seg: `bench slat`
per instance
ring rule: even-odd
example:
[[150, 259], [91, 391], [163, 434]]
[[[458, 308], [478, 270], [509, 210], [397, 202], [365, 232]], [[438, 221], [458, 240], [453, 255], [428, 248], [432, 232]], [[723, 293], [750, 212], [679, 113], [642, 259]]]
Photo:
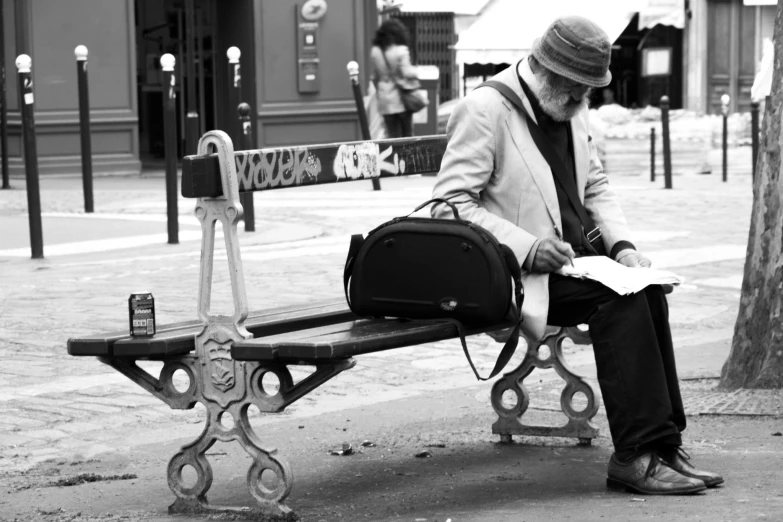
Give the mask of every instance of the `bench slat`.
[[[254, 361], [323, 362], [328, 360], [345, 358], [367, 353], [444, 340], [457, 337], [456, 328], [450, 323], [441, 323], [406, 321], [391, 319], [363, 319], [302, 331], [294, 331], [279, 335], [238, 342], [231, 347], [232, 358], [239, 360]], [[468, 335], [509, 327], [510, 323], [482, 329], [466, 329]]]
[[[68, 354], [76, 356], [141, 357], [163, 357], [186, 354], [195, 349], [195, 337], [203, 328], [203, 322], [196, 320], [160, 326], [155, 336], [147, 338], [129, 336], [127, 331], [98, 334], [68, 340]], [[312, 328], [324, 325], [338, 323], [356, 318], [347, 305], [343, 298], [306, 305], [299, 305], [251, 312], [244, 325], [253, 336], [275, 335], [292, 330]]]
[[[69, 355], [76, 356], [113, 356], [113, 347], [116, 342], [123, 339], [130, 338], [127, 328], [126, 330], [104, 333], [99, 333], [83, 337], [69, 339], [67, 343]], [[174, 333], [193, 331], [200, 331], [202, 322], [198, 320], [188, 321], [168, 324], [159, 326], [155, 337], [150, 339], [156, 339], [169, 334]]]
[[[365, 180], [376, 178], [432, 173], [438, 173], [447, 142], [446, 135], [427, 136], [356, 142], [337, 143], [238, 151], [234, 153], [240, 192], [247, 192], [306, 185]], [[202, 156], [187, 156], [182, 159], [181, 195], [186, 198], [209, 197], [219, 197], [223, 191], [217, 154]]]

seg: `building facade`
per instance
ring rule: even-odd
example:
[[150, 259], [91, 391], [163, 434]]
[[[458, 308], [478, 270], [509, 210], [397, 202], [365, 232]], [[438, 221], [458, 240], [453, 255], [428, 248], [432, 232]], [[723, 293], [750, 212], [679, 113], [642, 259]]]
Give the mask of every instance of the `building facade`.
[[[237, 142], [240, 128], [234, 98], [237, 83], [241, 100], [251, 104], [256, 146], [278, 146], [359, 139], [360, 131], [346, 65], [351, 60], [359, 62], [362, 85], [367, 85], [370, 41], [377, 25], [376, 3], [359, 0], [70, 0], [61, 3], [48, 0], [3, 0], [8, 121], [9, 163], [12, 175], [24, 173], [19, 98], [14, 61], [22, 53], [32, 56], [37, 144], [41, 174], [81, 172], [77, 82], [74, 47], [87, 45], [90, 94], [93, 165], [94, 173], [139, 173], [142, 167], [157, 168], [163, 166], [162, 96], [160, 56], [171, 52], [176, 58], [178, 140], [180, 156], [186, 152], [184, 139], [185, 115], [194, 109], [199, 115], [199, 133], [215, 128], [226, 130]], [[239, 71], [229, 67], [225, 51], [235, 45], [242, 51]]]
[[686, 5], [687, 18], [684, 39], [686, 61], [684, 67], [686, 108], [697, 111], [715, 114], [720, 113], [720, 97], [724, 94], [729, 94], [731, 98], [730, 112], [748, 112], [751, 100], [750, 91], [762, 56], [764, 39], [772, 40], [777, 6], [768, 1], [760, 0], [689, 0]]

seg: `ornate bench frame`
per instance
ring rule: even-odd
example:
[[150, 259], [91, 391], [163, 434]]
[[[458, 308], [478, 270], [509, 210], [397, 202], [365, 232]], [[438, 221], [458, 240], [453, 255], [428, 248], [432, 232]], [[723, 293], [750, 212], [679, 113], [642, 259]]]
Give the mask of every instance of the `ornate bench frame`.
[[[264, 445], [248, 420], [248, 408], [254, 404], [261, 412], [276, 413], [340, 373], [353, 367], [357, 362], [350, 357], [316, 365], [315, 372], [296, 384], [285, 363], [232, 360], [230, 349], [234, 342], [253, 338], [244, 325], [249, 312], [237, 228], [243, 212], [239, 197], [240, 182], [237, 172], [240, 157], [236, 156], [230, 139], [223, 131], [210, 131], [200, 139], [197, 157], [188, 157], [185, 161], [213, 160], [211, 149], [216, 149], [222, 195], [198, 198], [195, 213], [202, 226], [198, 313], [204, 327], [195, 339], [196, 353], [163, 357], [164, 366], [157, 379], [138, 366], [136, 361], [145, 357], [100, 357], [101, 361], [123, 374], [174, 409], [192, 409], [198, 401], [204, 405], [207, 415], [203, 431], [197, 439], [181, 448], [168, 463], [168, 483], [176, 498], [168, 512], [177, 514], [208, 513], [258, 514], [292, 520], [298, 518], [284, 502], [292, 489], [293, 475], [290, 465], [275, 449]], [[598, 409], [593, 387], [568, 367], [563, 357], [562, 342], [569, 337], [577, 344], [590, 344], [588, 333], [577, 328], [559, 328], [550, 332], [541, 343], [527, 338], [527, 353], [519, 366], [501, 377], [492, 388], [491, 403], [499, 418], [491, 428], [505, 442], [510, 442], [513, 435], [576, 437], [584, 444], [598, 436], [598, 429], [590, 422]], [[239, 443], [253, 459], [247, 474], [248, 489], [259, 504], [255, 507], [212, 506], [206, 498], [214, 475], [205, 454], [216, 441]], [[562, 427], [528, 426], [521, 421], [529, 406], [530, 397], [523, 380], [536, 368], [554, 368], [566, 383], [561, 396], [561, 406], [569, 421]], [[371, 151], [390, 144], [398, 173], [392, 175], [380, 168], [362, 173], [362, 177], [341, 179], [326, 165], [320, 164], [321, 171], [337, 176], [327, 181], [345, 181], [433, 171], [432, 161], [409, 156], [397, 146], [408, 147], [419, 142], [439, 164], [446, 137], [431, 137], [348, 144]], [[232, 315], [212, 315], [210, 311], [215, 235], [215, 223], [221, 221], [228, 256], [234, 311]], [[241, 179], [244, 191], [260, 190], [265, 181], [244, 172]], [[183, 370], [191, 382], [186, 390], [178, 391], [172, 378], [178, 370]], [[194, 485], [186, 484], [181, 473], [186, 466], [193, 466], [198, 476]], [[578, 412], [573, 405], [573, 396], [580, 391], [587, 397], [587, 407]], [[274, 373], [279, 383], [279, 390], [265, 390], [263, 377]], [[274, 149], [240, 152], [247, 163], [250, 155], [276, 153]], [[292, 185], [321, 183], [321, 176], [295, 180]], [[273, 486], [262, 480], [262, 474], [269, 469], [277, 477]], [[516, 403], [511, 407], [503, 401], [508, 391], [515, 395]], [[426, 150], [415, 147], [408, 150], [421, 156]], [[322, 149], [335, 149], [346, 144], [322, 145]], [[316, 154], [307, 156], [309, 162], [320, 161]], [[392, 157], [391, 153], [377, 158], [379, 162]], [[418, 160], [422, 165], [411, 167]]]

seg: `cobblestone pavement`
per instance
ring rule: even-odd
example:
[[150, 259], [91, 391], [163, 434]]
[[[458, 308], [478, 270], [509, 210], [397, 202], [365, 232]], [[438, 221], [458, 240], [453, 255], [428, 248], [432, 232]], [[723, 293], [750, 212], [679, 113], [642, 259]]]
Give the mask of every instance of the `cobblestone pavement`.
[[[178, 245], [150, 244], [131, 248], [57, 255], [38, 261], [0, 251], [0, 466], [8, 473], [20, 472], [50, 458], [84, 461], [98, 454], [165, 440], [193, 438], [200, 432], [204, 410], [174, 411], [93, 358], [74, 358], [66, 354], [66, 339], [102, 331], [121, 330], [127, 325], [127, 296], [144, 288], [155, 295], [158, 324], [195, 319], [199, 256], [199, 241], [187, 240]], [[646, 174], [614, 173], [611, 180], [623, 204], [638, 248], [649, 254], [655, 266], [672, 269], [688, 280], [670, 296], [671, 321], [676, 345], [683, 358], [679, 361], [681, 376], [706, 379], [697, 401], [722, 409], [705, 396], [714, 392], [714, 380], [728, 351], [738, 305], [752, 198], [750, 172], [734, 170], [727, 184], [716, 174], [675, 176], [673, 190], [663, 190], [662, 175], [652, 184]], [[349, 233], [364, 232], [390, 217], [407, 213], [428, 197], [434, 177], [383, 180], [383, 192], [371, 192], [369, 182], [256, 193], [257, 233], [241, 233], [242, 252], [251, 309], [268, 308], [342, 296], [341, 277]], [[255, 415], [255, 423], [274, 423], [277, 419], [311, 415], [416, 395], [432, 390], [473, 386], [488, 395], [488, 386], [476, 384], [457, 342], [448, 341], [362, 356], [354, 370], [345, 373], [276, 416]], [[96, 182], [96, 215], [82, 221], [112, 218], [132, 222], [155, 215], [165, 233], [165, 200], [162, 183], [126, 178]], [[43, 183], [44, 221], [81, 213], [80, 181], [76, 178]], [[212, 309], [228, 309], [231, 303], [226, 265], [216, 261]], [[484, 336], [471, 339], [476, 364], [486, 373], [497, 354], [497, 345]], [[0, 191], [0, 217], [25, 211], [24, 190]], [[567, 347], [570, 365], [592, 376], [592, 354], [589, 347]], [[194, 203], [180, 198], [181, 220], [187, 220]], [[553, 382], [554, 372], [540, 372], [539, 383]], [[161, 364], [149, 362], [146, 368], [159, 368]]]

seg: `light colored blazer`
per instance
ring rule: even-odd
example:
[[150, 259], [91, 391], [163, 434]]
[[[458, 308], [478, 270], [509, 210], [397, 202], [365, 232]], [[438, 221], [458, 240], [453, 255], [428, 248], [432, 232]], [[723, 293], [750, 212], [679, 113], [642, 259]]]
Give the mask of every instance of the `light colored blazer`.
[[372, 47], [370, 55], [372, 67], [371, 80], [376, 85], [378, 109], [379, 113], [383, 115], [401, 113], [406, 111], [401, 99], [397, 81], [407, 89], [416, 89], [420, 87], [420, 83], [417, 77], [417, 70], [411, 63], [409, 47], [402, 45], [390, 45], [384, 53], [377, 45]]
[[[457, 206], [461, 217], [486, 228], [512, 249], [523, 269], [523, 282], [525, 293], [523, 308], [523, 330], [538, 339], [544, 336], [549, 305], [548, 274], [525, 271], [525, 260], [538, 239], [557, 237], [555, 227], [562, 232], [561, 216], [553, 175], [548, 164], [534, 143], [523, 115], [494, 88], [482, 87], [471, 92], [456, 105], [447, 125], [448, 144], [433, 191], [433, 198], [449, 199]], [[596, 225], [600, 227], [607, 252], [620, 240], [632, 241], [623, 213], [599, 161], [595, 145], [589, 135], [588, 114], [586, 108], [571, 119], [578, 194]], [[516, 67], [512, 66], [492, 78], [509, 86], [518, 94], [531, 117], [536, 118], [517, 77]], [[451, 217], [451, 212], [445, 204], [432, 207], [433, 217]], [[519, 66], [524, 78], [532, 74], [526, 59]]]

